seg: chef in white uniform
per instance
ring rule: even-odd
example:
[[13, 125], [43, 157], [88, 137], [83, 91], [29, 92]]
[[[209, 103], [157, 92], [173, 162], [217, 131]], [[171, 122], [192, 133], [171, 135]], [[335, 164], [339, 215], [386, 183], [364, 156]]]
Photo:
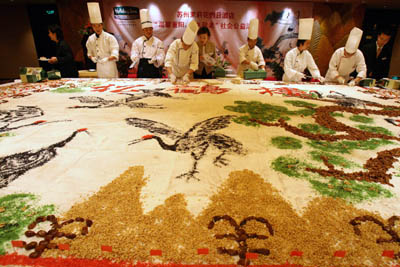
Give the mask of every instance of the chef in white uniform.
[[299, 82], [306, 77], [303, 71], [307, 68], [311, 74], [313, 78], [317, 79], [322, 82], [325, 80], [321, 77], [320, 72], [311, 54], [307, 49], [310, 47], [314, 18], [306, 18], [304, 19], [300, 19], [299, 24], [299, 33], [297, 43], [297, 47], [292, 49], [288, 51], [285, 57], [284, 64], [284, 70], [283, 81], [288, 82]]
[[[362, 53], [358, 48], [363, 32], [363, 31], [355, 27], [351, 31], [345, 46], [336, 50], [332, 56], [329, 64], [329, 68], [325, 77], [327, 82], [337, 82], [340, 84], [344, 84], [348, 82], [348, 85], [353, 86], [357, 84], [362, 79], [366, 77], [367, 70], [364, 57]], [[358, 74], [356, 78], [350, 81], [350, 75], [355, 69]]]
[[182, 79], [183, 83], [185, 84], [189, 83], [193, 75], [193, 72], [197, 70], [199, 62], [198, 59], [199, 50], [198, 45], [194, 42], [197, 32], [199, 28], [196, 22], [193, 19], [187, 26], [182, 38], [178, 39], [172, 42], [168, 50], [166, 55], [165, 66], [167, 68], [168, 74], [172, 83], [175, 84], [177, 81], [177, 79]]
[[89, 12], [90, 20], [93, 29], [95, 33], [90, 36], [86, 44], [88, 57], [96, 64], [97, 73], [98, 77], [103, 78], [118, 78], [118, 72], [116, 62], [119, 56], [119, 46], [117, 41], [115, 37], [108, 33], [103, 31], [103, 27], [101, 15], [99, 5], [99, 3], [95, 2], [87, 2]]
[[258, 34], [258, 29], [259, 23], [258, 19], [252, 19], [250, 22], [248, 34], [247, 43], [239, 48], [239, 64], [237, 72], [240, 77], [243, 77], [243, 72], [248, 69], [258, 70], [260, 68], [265, 70], [265, 62], [261, 50], [256, 46]]
[[141, 9], [140, 14], [141, 24], [144, 35], [135, 40], [132, 44], [131, 55], [132, 64], [131, 67], [138, 67], [137, 76], [139, 78], [161, 78], [161, 67], [164, 63], [165, 54], [163, 42], [158, 38], [153, 36], [153, 27], [152, 23], [148, 9]]

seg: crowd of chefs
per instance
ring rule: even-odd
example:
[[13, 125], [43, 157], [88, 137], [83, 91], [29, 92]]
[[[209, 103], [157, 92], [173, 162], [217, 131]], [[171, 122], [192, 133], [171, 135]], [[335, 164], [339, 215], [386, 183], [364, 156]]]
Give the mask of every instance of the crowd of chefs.
[[[299, 31], [296, 47], [287, 52], [284, 61], [283, 82], [300, 82], [308, 78], [312, 78], [321, 82], [331, 82], [340, 84], [357, 85], [361, 79], [368, 77], [379, 79], [387, 77], [390, 63], [390, 51], [386, 45], [391, 37], [391, 33], [386, 30], [379, 32], [376, 41], [370, 43], [359, 49], [363, 31], [355, 27], [351, 31], [344, 47], [338, 48], [331, 57], [328, 70], [325, 77], [322, 76], [311, 54], [308, 50], [311, 41], [314, 19], [310, 18], [299, 19]], [[215, 44], [210, 41], [210, 30], [206, 27], [200, 27], [193, 19], [187, 26], [182, 37], [173, 41], [169, 46], [166, 55], [165, 53], [163, 41], [153, 35], [153, 25], [148, 9], [140, 9], [140, 17], [143, 34], [132, 43], [131, 52], [132, 67], [137, 69], [137, 78], [162, 78], [162, 68], [165, 68], [172, 83], [180, 81], [187, 84], [194, 78], [212, 78], [212, 74], [216, 61], [216, 51]], [[103, 24], [99, 4], [95, 2], [87, 2], [90, 20], [94, 33], [90, 35], [86, 43], [87, 53], [88, 58], [96, 64], [97, 76], [101, 78], [118, 78], [117, 62], [119, 57], [119, 46], [115, 36], [103, 30]], [[256, 71], [260, 69], [265, 69], [265, 62], [260, 48], [256, 46], [258, 35], [259, 21], [255, 18], [250, 20], [248, 34], [247, 43], [239, 48], [239, 65], [237, 71], [238, 76], [243, 77], [243, 72], [250, 69]], [[48, 61], [61, 71], [62, 77], [79, 77], [74, 63], [71, 49], [63, 39], [61, 27], [52, 25], [49, 29], [49, 38], [56, 43], [56, 55]], [[198, 41], [194, 42], [197, 35]]]

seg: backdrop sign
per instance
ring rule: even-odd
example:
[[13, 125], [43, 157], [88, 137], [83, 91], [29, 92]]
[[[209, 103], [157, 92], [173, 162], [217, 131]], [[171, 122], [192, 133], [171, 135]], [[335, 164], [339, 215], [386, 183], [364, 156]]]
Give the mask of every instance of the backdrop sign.
[[236, 70], [239, 58], [239, 47], [247, 42], [249, 22], [252, 18], [258, 18], [260, 22], [258, 44], [261, 48], [269, 68], [268, 75], [279, 74], [282, 69], [284, 54], [296, 44], [298, 30], [298, 19], [304, 17], [312, 17], [312, 3], [306, 3], [253, 2], [231, 1], [199, 1], [189, 0], [184, 3], [172, 1], [149, 1], [127, 0], [122, 5], [117, 1], [102, 1], [107, 30], [115, 34], [122, 50], [129, 53], [133, 41], [142, 35], [142, 30], [140, 24], [139, 9], [148, 8], [153, 22], [154, 35], [163, 40], [166, 50], [172, 41], [182, 36], [186, 26], [191, 20], [196, 20], [200, 27], [205, 26], [211, 30], [211, 41], [216, 42], [217, 53], [222, 62], [228, 62], [232, 64], [232, 68]]
[[113, 8], [113, 12], [114, 16], [113, 16], [115, 20], [135, 20], [140, 18], [139, 12], [139, 8], [135, 7], [127, 6], [118, 6]]

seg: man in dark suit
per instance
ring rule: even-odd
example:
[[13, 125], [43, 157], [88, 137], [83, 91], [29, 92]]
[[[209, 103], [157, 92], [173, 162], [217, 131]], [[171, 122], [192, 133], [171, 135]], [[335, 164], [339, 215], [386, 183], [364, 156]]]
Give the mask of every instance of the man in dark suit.
[[379, 31], [378, 33], [376, 42], [374, 42], [364, 45], [361, 49], [362, 53], [363, 52], [367, 67], [367, 77], [372, 78], [379, 80], [388, 76], [392, 51], [390, 46], [386, 45], [390, 40], [391, 36], [391, 32], [387, 29]]

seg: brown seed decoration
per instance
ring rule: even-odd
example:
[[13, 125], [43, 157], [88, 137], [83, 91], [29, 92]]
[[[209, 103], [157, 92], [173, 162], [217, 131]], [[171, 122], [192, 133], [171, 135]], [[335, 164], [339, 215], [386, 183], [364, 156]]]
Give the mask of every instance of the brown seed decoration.
[[28, 229], [30, 229], [30, 230], [36, 227], [37, 223], [36, 225], [36, 222], [32, 222], [32, 223], [28, 225]]
[[38, 223], [43, 222], [46, 220], [45, 216], [40, 216], [36, 218], [36, 222]]
[[0, 223], [0, 228], [3, 228], [5, 225], [5, 223]]
[[45, 238], [45, 240], [50, 242], [53, 238], [53, 235], [47, 235], [43, 238]]
[[64, 235], [67, 237], [65, 238], [72, 239], [76, 238], [76, 234], [71, 233]]
[[0, 213], [4, 212], [5, 211], [5, 207], [0, 207]]
[[43, 230], [39, 230], [41, 231], [37, 232], [37, 236], [41, 237], [45, 237], [47, 234], [47, 232]]
[[29, 258], [37, 258], [42, 254], [40, 253], [39, 253], [35, 251], [36, 252], [31, 252], [33, 253], [29, 254]]
[[47, 246], [48, 249], [57, 249], [58, 247], [58, 245], [54, 243], [49, 243]]
[[47, 221], [53, 222], [53, 223], [57, 222], [57, 220], [55, 216], [53, 215], [49, 215], [46, 217]]
[[28, 230], [28, 231], [25, 232], [25, 236], [27, 237], [31, 237], [36, 235], [37, 234], [33, 231]]
[[85, 219], [81, 217], [77, 217], [75, 220], [78, 222], [83, 222], [84, 220]]
[[91, 227], [93, 223], [93, 221], [89, 219], [86, 220], [86, 225], [89, 227]]
[[54, 228], [50, 230], [46, 233], [49, 235], [56, 236], [54, 235], [58, 232], [56, 228], [55, 230]]
[[37, 244], [38, 243], [34, 241], [32, 242], [31, 242], [25, 245], [25, 248], [26, 250], [30, 250], [36, 248]]
[[40, 245], [36, 247], [35, 246], [35, 251], [39, 253], [42, 253], [45, 249], [47, 245], [42, 245], [44, 244]]
[[46, 246], [50, 243], [48, 241], [44, 240], [43, 240], [39, 242], [39, 246]]
[[71, 220], [68, 220], [62, 223], [61, 226], [65, 226], [66, 225], [74, 222], [74, 219], [69, 219]]
[[83, 235], [87, 235], [88, 233], [88, 227], [86, 226], [82, 228], [81, 233]]
[[64, 235], [64, 233], [62, 232], [57, 232], [56, 235], [57, 238], [63, 237]]

